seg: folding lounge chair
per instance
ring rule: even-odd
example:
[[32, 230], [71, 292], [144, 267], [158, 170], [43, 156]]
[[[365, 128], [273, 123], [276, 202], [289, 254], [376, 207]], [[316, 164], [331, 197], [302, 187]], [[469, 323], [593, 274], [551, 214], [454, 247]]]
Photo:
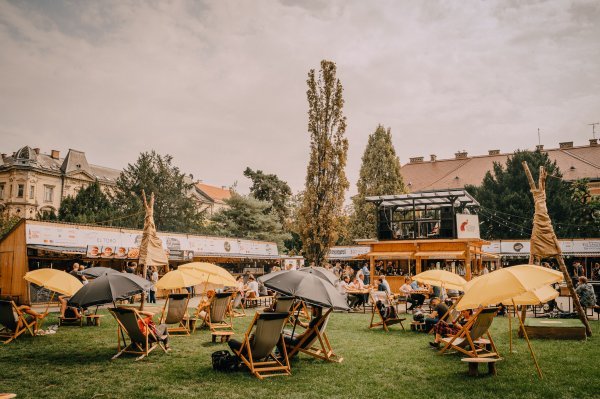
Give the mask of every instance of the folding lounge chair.
[[336, 355], [333, 350], [327, 335], [325, 331], [331, 314], [334, 309], [328, 309], [317, 321], [311, 320], [308, 327], [303, 333], [293, 337], [286, 330], [284, 338], [290, 358], [301, 352], [319, 359], [334, 362], [341, 363], [344, 359]]
[[[283, 328], [288, 318], [288, 313], [267, 312], [259, 314], [257, 311], [242, 341], [241, 342], [234, 339], [229, 341], [229, 346], [235, 354], [248, 368], [250, 372], [260, 379], [267, 377], [282, 375], [291, 375], [289, 362], [282, 334]], [[279, 344], [281, 350], [278, 357], [273, 353], [275, 348]]]
[[[229, 308], [227, 312], [227, 316], [230, 317], [245, 317], [246, 315], [244, 311], [244, 306], [242, 300], [242, 295], [238, 292], [234, 292], [232, 295], [232, 300], [231, 300]], [[240, 308], [243, 310], [238, 310], [238, 308]]]
[[189, 294], [179, 294], [170, 294], [167, 299], [163, 308], [159, 324], [176, 325], [175, 327], [168, 327], [168, 333], [182, 333], [190, 336], [190, 331], [186, 322], [188, 318], [187, 310], [189, 301]]
[[83, 326], [83, 318], [84, 318], [82, 309], [78, 309], [79, 315], [78, 317], [73, 307], [68, 306], [65, 310], [64, 316], [59, 316], [59, 326], [68, 325], [76, 325]]
[[[228, 292], [216, 293], [211, 299], [208, 312], [206, 316], [202, 321], [202, 326], [207, 326], [212, 331], [214, 331], [226, 329], [233, 330], [232, 319], [231, 313], [227, 317], [227, 311], [230, 307], [232, 293]], [[196, 318], [200, 319], [200, 313], [196, 312]], [[195, 331], [197, 323], [195, 323], [193, 331]]]
[[[155, 349], [159, 347], [166, 353], [167, 351], [162, 341], [164, 336], [158, 337], [150, 328], [142, 316], [138, 313], [136, 309], [130, 308], [111, 308], [109, 310], [116, 320], [118, 325], [117, 333], [118, 337], [118, 343], [117, 354], [111, 358], [116, 359], [124, 353], [139, 355], [136, 359], [136, 362], [147, 356]], [[144, 326], [147, 334], [142, 333], [140, 326]], [[129, 344], [126, 343], [125, 334], [129, 339]]]
[[[288, 314], [292, 311], [292, 307], [294, 303], [295, 298], [294, 297], [286, 296], [277, 296], [275, 299], [274, 306], [272, 312], [283, 313], [288, 313]], [[269, 311], [270, 308], [266, 308], [265, 311]]]
[[[451, 337], [442, 338], [442, 343], [446, 343], [444, 347], [439, 353], [442, 354], [449, 349], [453, 349], [463, 353], [470, 357], [499, 357], [495, 344], [489, 332], [489, 329], [499, 308], [484, 308], [475, 313], [456, 335]], [[492, 350], [491, 352], [486, 349], [487, 345], [491, 346]], [[484, 339], [484, 335], [488, 338]]]
[[29, 332], [30, 336], [34, 336], [37, 328], [37, 319], [33, 317], [33, 320], [29, 317], [17, 307], [14, 301], [4, 300], [0, 300], [0, 339], [5, 344], [7, 344], [15, 339], [25, 332]]
[[[400, 325], [404, 331], [405, 329], [402, 322], [406, 320], [405, 318], [394, 317], [385, 319], [376, 305], [377, 301], [381, 301], [386, 307], [393, 307], [386, 292], [378, 291], [371, 291], [369, 295], [372, 303], [372, 314], [369, 329], [382, 326], [385, 331], [389, 333], [389, 326], [396, 324], [400, 324]], [[376, 314], [379, 317], [380, 321], [375, 321]]]

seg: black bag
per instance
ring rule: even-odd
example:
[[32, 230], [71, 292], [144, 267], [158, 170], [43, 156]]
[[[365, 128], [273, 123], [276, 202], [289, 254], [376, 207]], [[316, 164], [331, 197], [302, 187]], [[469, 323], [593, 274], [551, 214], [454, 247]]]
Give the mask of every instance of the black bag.
[[233, 355], [229, 351], [225, 350], [221, 350], [213, 353], [212, 356], [212, 365], [214, 370], [218, 371], [229, 372], [233, 372], [238, 370], [240, 365], [240, 361], [237, 356]]
[[425, 318], [425, 315], [422, 313], [417, 313], [413, 315], [413, 320], [417, 322], [424, 322]]

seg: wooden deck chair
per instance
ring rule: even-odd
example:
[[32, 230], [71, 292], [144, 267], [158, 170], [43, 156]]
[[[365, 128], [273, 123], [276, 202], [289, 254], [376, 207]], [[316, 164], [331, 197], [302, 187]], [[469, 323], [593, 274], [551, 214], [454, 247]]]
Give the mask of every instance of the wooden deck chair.
[[[470, 357], [499, 357], [495, 344], [489, 332], [489, 329], [499, 309], [495, 308], [484, 308], [477, 311], [461, 329], [457, 334], [451, 337], [442, 338], [442, 342], [446, 346], [438, 353], [442, 354], [449, 349], [453, 349], [463, 353]], [[487, 344], [491, 345], [492, 351], [491, 352], [486, 349]], [[487, 339], [482, 338], [487, 335]]]
[[[461, 314], [461, 312], [455, 309], [456, 303], [455, 301], [445, 314], [440, 318], [438, 322], [441, 321], [445, 321], [449, 324], [452, 324], [459, 321]], [[428, 334], [432, 334], [435, 329], [435, 324], [428, 332]]]
[[265, 308], [264, 311], [268, 312], [268, 311], [272, 312], [283, 313], [290, 313], [294, 304], [295, 298], [290, 296], [280, 296], [276, 296], [273, 306], [269, 308]]
[[244, 305], [242, 300], [243, 298], [240, 292], [237, 291], [232, 294], [232, 297], [229, 308], [227, 311], [227, 316], [235, 318], [238, 317], [245, 317], [246, 315], [244, 309]]
[[33, 337], [37, 328], [37, 319], [33, 316], [33, 320], [18, 308], [14, 301], [4, 300], [0, 300], [0, 339], [5, 344], [7, 344], [14, 340], [27, 331]]
[[318, 320], [312, 319], [308, 327], [302, 334], [292, 337], [285, 333], [284, 338], [290, 358], [301, 352], [316, 358], [327, 361], [341, 363], [343, 358], [334, 353], [328, 337], [326, 333], [327, 324], [334, 309], [328, 309]]
[[[118, 342], [117, 354], [112, 357], [113, 360], [125, 353], [137, 355], [136, 361], [140, 360], [147, 356], [155, 349], [159, 347], [166, 353], [167, 351], [162, 341], [162, 337], [158, 337], [149, 327], [142, 316], [133, 308], [112, 308], [108, 311], [115, 317], [118, 326], [117, 330]], [[142, 333], [140, 326], [144, 326], [147, 334]], [[129, 337], [129, 345], [126, 341], [125, 336]]]
[[[274, 312], [262, 313], [257, 312], [254, 317], [242, 341], [241, 342], [234, 339], [230, 340], [228, 344], [235, 354], [248, 368], [251, 373], [261, 380], [266, 377], [285, 375], [291, 375], [291, 371], [285, 345], [283, 340], [282, 331], [288, 317], [288, 312], [278, 313]], [[281, 349], [278, 357], [274, 355], [274, 350], [278, 343]]]
[[296, 321], [296, 319], [304, 323], [308, 323], [311, 319], [310, 312], [309, 312], [305, 302], [301, 300], [297, 300], [294, 304], [289, 317], [289, 323], [293, 325]]
[[[232, 317], [231, 314], [227, 315], [227, 311], [230, 307], [231, 300], [232, 296], [232, 292], [225, 292], [221, 293], [216, 293], [211, 299], [208, 311], [203, 319], [199, 311], [195, 314], [197, 319], [202, 319], [202, 327], [207, 326], [212, 331], [227, 329], [233, 331]], [[197, 323], [195, 323], [193, 331], [195, 331]]]
[[190, 331], [187, 324], [188, 317], [187, 310], [190, 298], [188, 293], [176, 293], [172, 294], [169, 294], [163, 308], [159, 324], [176, 325], [175, 327], [168, 327], [169, 334], [181, 333], [183, 334], [190, 335]]
[[76, 325], [83, 326], [83, 320], [84, 318], [82, 309], [78, 309], [79, 317], [72, 306], [68, 306], [65, 310], [64, 316], [59, 316], [58, 321], [59, 319], [59, 326], [72, 325]]
[[[387, 332], [389, 332], [389, 328], [391, 325], [398, 324], [402, 327], [402, 330], [406, 330], [405, 329], [402, 322], [406, 320], [405, 318], [399, 318], [396, 313], [396, 317], [390, 318], [385, 319], [376, 305], [377, 301], [381, 301], [383, 305], [387, 307], [391, 307], [395, 309], [397, 314], [397, 309], [393, 307], [393, 306], [386, 292], [380, 291], [370, 291], [369, 295], [372, 306], [372, 313], [369, 328], [382, 327]], [[377, 316], [380, 321], [375, 321]]]

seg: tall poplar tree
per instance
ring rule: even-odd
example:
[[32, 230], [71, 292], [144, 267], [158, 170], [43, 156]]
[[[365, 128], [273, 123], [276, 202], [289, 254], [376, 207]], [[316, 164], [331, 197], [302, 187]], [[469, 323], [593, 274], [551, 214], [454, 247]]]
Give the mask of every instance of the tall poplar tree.
[[390, 129], [386, 129], [379, 124], [374, 133], [370, 135], [362, 159], [359, 179], [357, 183], [358, 194], [353, 197], [354, 212], [350, 220], [350, 234], [352, 238], [376, 238], [376, 209], [373, 203], [366, 202], [365, 198], [369, 196], [400, 194], [406, 192], [400, 170], [400, 162], [394, 148]]
[[309, 107], [308, 131], [311, 137], [310, 152], [304, 195], [298, 214], [298, 226], [305, 256], [309, 262], [314, 262], [318, 265], [322, 264], [329, 249], [338, 239], [338, 225], [343, 211], [344, 195], [349, 185], [344, 171], [347, 157], [348, 142], [344, 135], [346, 127], [346, 119], [343, 113], [344, 100], [342, 95], [343, 89], [341, 82], [336, 77], [336, 66], [334, 62], [322, 60], [318, 80], [315, 76], [315, 70], [311, 69], [308, 74], [307, 85], [308, 85], [307, 96]]

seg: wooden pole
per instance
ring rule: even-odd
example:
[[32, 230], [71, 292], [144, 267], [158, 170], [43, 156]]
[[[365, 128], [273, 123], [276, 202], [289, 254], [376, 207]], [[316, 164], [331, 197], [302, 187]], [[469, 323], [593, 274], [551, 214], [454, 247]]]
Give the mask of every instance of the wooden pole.
[[[554, 232], [552, 232], [552, 237], [556, 251], [554, 257], [557, 261], [561, 270], [568, 289], [573, 301], [574, 308], [578, 314], [579, 317], [586, 329], [586, 335], [591, 338], [592, 334], [592, 330], [584, 310], [576, 293], [561, 252], [560, 244]], [[540, 166], [539, 188], [536, 186], [528, 166], [527, 162], [523, 161], [522, 165], [525, 171], [531, 190], [545, 190], [545, 184], [546, 172], [544, 168]], [[530, 261], [535, 255], [542, 256], [543, 254], [532, 254], [530, 256]]]
[[[518, 317], [523, 333], [528, 345], [530, 353], [533, 359], [540, 379], [544, 379], [536, 357], [532, 347], [526, 331], [523, 322], [520, 317]], [[514, 300], [512, 301], [514, 306], [516, 307]]]
[[509, 333], [509, 345], [510, 353], [513, 353], [513, 342], [512, 323], [512, 318], [510, 312], [507, 308], [508, 317]]

